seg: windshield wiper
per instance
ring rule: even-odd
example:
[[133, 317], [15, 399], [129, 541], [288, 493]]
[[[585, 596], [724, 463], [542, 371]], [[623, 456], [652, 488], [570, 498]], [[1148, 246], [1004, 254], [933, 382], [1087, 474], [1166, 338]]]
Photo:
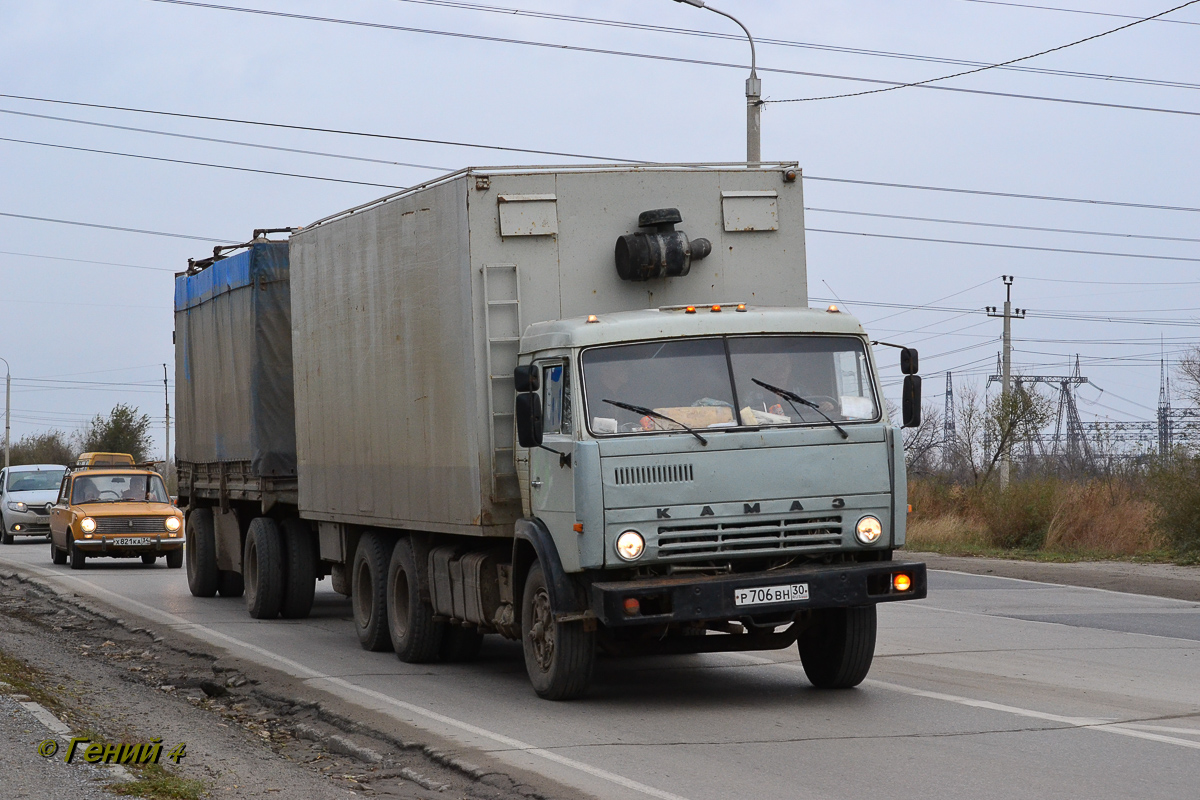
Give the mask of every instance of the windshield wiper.
[[794, 402], [798, 402], [807, 407], [814, 409], [832, 425], [839, 433], [843, 439], [848, 438], [848, 433], [836, 422], [821, 410], [817, 404], [790, 391], [769, 384], [752, 377], [752, 382], [772, 392], [791, 403], [798, 416], [802, 416], [799, 410], [795, 408]]
[[665, 420], [679, 426], [697, 438], [704, 447], [708, 444], [707, 440], [696, 431], [688, 426], [663, 414], [655, 411], [649, 408], [607, 399], [603, 399], [603, 402], [613, 405], [619, 408], [643, 415]]

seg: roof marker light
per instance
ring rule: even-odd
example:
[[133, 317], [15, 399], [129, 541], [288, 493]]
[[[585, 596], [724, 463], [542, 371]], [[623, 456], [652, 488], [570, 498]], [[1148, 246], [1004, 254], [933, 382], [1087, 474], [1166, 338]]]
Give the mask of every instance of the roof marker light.
[[596, 315], [588, 315], [587, 319], [587, 323], [597, 323], [600, 321]]
[[719, 304], [715, 304], [711, 306], [711, 312], [719, 312], [722, 310], [720, 305]]
[[736, 308], [736, 311], [740, 312], [744, 312], [748, 309], [747, 308], [745, 303], [739, 303]]
[[832, 304], [828, 306], [827, 311], [829, 313], [839, 313], [839, 309], [836, 304]]
[[685, 313], [692, 314], [696, 313], [696, 309], [695, 306], [690, 306], [690, 305], [685, 307]]

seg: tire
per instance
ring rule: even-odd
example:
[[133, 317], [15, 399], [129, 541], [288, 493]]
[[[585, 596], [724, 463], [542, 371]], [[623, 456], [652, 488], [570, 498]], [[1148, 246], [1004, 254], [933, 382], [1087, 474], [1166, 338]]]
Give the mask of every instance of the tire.
[[527, 575], [523, 592], [521, 624], [522, 642], [527, 672], [537, 694], [545, 700], [569, 700], [583, 695], [589, 686], [595, 661], [595, 634], [584, 630], [584, 623], [580, 621], [564, 623], [554, 621], [547, 585], [540, 563], [535, 563]]
[[7, 530], [6, 526], [0, 521], [0, 544], [6, 545], [10, 545], [14, 543], [14, 538]]
[[218, 588], [219, 571], [216, 564], [215, 539], [212, 508], [195, 508], [188, 516], [186, 524], [185, 543], [185, 557], [188, 583], [191, 594], [196, 597], [214, 597]]
[[475, 628], [469, 628], [461, 626], [447, 626], [441, 642], [440, 655], [442, 660], [449, 663], [474, 661], [478, 656], [483, 640], [484, 635]]
[[283, 597], [283, 548], [281, 532], [275, 521], [266, 517], [257, 517], [251, 522], [246, 535], [242, 566], [246, 606], [251, 617], [258, 619], [272, 619], [278, 617]]
[[155, 564], [157, 556], [150, 554], [144, 554], [140, 557], [143, 564], [149, 566]]
[[51, 541], [50, 546], [51, 550], [52, 562], [56, 565], [66, 565], [68, 557], [67, 552], [59, 549]]
[[390, 559], [390, 551], [384, 538], [378, 533], [368, 532], [361, 537], [353, 559], [351, 591], [353, 614], [357, 634], [363, 649], [370, 651], [384, 651], [392, 649], [387, 610], [387, 578]]
[[282, 524], [285, 569], [281, 616], [288, 619], [300, 619], [308, 617], [312, 608], [315, 592], [317, 560], [314, 539], [311, 529], [298, 518], [288, 518]]
[[218, 579], [218, 592], [222, 597], [229, 598], [238, 598], [244, 595], [245, 587], [245, 583], [243, 575], [237, 572], [225, 570], [221, 570]]
[[67, 537], [68, 548], [69, 554], [70, 566], [72, 570], [81, 570], [85, 568], [86, 562], [86, 555], [76, 547], [69, 531], [68, 530]]
[[433, 620], [433, 610], [431, 604], [420, 599], [418, 573], [416, 569], [416, 559], [409, 539], [401, 538], [392, 550], [387, 579], [387, 615], [391, 642], [398, 658], [407, 663], [426, 663], [436, 660], [439, 656], [447, 626]]
[[178, 569], [182, 567], [184, 562], [184, 552], [182, 548], [178, 548], [167, 552], [165, 556], [166, 566], [171, 569]]
[[876, 605], [851, 608], [817, 610], [813, 627], [804, 633], [798, 641], [799, 654], [806, 674], [814, 687], [821, 689], [847, 689], [858, 685], [864, 680], [871, 667], [876, 642], [877, 620]]

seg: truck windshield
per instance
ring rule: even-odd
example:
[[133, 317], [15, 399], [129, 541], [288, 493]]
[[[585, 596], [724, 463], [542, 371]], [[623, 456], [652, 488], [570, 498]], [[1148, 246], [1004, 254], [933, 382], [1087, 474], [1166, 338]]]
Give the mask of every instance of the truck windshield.
[[[647, 407], [692, 428], [703, 429], [799, 425], [828, 425], [833, 422], [876, 421], [879, 413], [863, 343], [855, 337], [758, 335], [669, 341], [592, 348], [584, 352], [582, 360], [589, 427], [594, 435], [680, 430], [680, 425], [614, 406], [606, 399]], [[790, 402], [755, 383], [755, 379], [792, 392], [814, 403], [818, 409]]]

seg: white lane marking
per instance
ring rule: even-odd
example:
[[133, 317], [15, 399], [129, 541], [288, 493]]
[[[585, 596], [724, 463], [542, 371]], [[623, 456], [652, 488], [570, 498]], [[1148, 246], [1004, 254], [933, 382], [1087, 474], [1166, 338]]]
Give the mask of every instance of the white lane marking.
[[[1157, 727], [1131, 723], [1123, 723], [1094, 718], [1070, 717], [960, 696], [923, 690], [868, 678], [863, 684], [910, 695], [949, 702], [965, 706], [1011, 714], [1024, 717], [1056, 722], [1076, 728], [1110, 733], [1175, 745], [1193, 749], [1200, 749], [1200, 742], [1166, 736], [1152, 732]], [[755, 663], [787, 669], [803, 671], [802, 665], [792, 662], [781, 662], [745, 653], [731, 653], [724, 655], [733, 656]], [[1173, 732], [1185, 732], [1191, 735], [1200, 735], [1200, 730], [1182, 729], [1163, 729]]]
[[189, 630], [202, 632], [213, 639], [231, 644], [262, 656], [268, 660], [287, 666], [294, 674], [307, 679], [319, 679], [442, 724], [479, 737], [488, 739], [511, 749], [527, 753], [660, 800], [688, 800], [682, 796], [661, 790], [594, 766], [561, 755], [512, 738], [354, 684], [341, 678], [331, 677], [268, 650], [111, 591], [77, 576], [65, 576], [20, 562], [20, 566], [38, 571], [42, 577], [67, 578], [91, 589], [95, 594], [115, 598], [116, 605], [132, 606], [146, 616], [168, 622], [177, 630], [184, 632]]
[[1195, 601], [1184, 600], [1156, 595], [1151, 595], [1092, 587], [1016, 578], [1006, 576], [965, 572], [956, 570], [931, 568], [930, 571], [934, 571], [957, 575], [1013, 581], [1051, 588], [1060, 588], [1098, 592], [1113, 594], [1124, 597], [1132, 597], [1188, 605], [1195, 608], [1199, 604]]
[[1200, 736], [1200, 729], [1192, 728], [1179, 728], [1145, 724], [1129, 723], [1123, 723], [1124, 727], [1163, 733], [1172, 733], [1195, 736]]

